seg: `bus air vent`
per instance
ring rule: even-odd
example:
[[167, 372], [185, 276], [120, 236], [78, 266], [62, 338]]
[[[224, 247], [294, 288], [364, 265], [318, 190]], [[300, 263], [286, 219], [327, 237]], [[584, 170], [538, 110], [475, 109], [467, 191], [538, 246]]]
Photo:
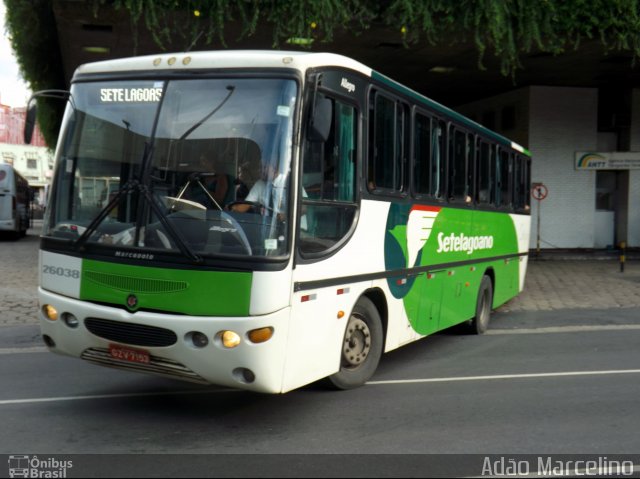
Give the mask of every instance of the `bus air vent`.
[[84, 277], [88, 280], [96, 284], [123, 291], [138, 293], [168, 293], [182, 291], [188, 289], [188, 283], [184, 281], [177, 281], [146, 278], [141, 278], [98, 272], [89, 270], [84, 273]]
[[84, 322], [88, 330], [95, 335], [101, 338], [125, 344], [131, 345], [151, 347], [165, 347], [173, 345], [177, 342], [177, 336], [173, 331], [166, 329], [146, 325], [94, 318], [87, 318]]

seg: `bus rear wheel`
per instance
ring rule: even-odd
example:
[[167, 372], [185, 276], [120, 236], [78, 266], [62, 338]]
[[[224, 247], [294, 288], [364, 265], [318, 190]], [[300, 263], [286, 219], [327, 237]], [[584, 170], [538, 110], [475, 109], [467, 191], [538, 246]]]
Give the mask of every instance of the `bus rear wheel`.
[[482, 279], [479, 289], [476, 307], [476, 314], [469, 324], [469, 333], [474, 334], [484, 334], [488, 328], [491, 314], [493, 299], [493, 285], [490, 277], [485, 275]]
[[328, 377], [329, 384], [336, 389], [346, 390], [358, 387], [366, 383], [373, 375], [377, 367], [382, 354], [383, 346], [383, 330], [380, 315], [373, 302], [366, 297], [362, 297], [356, 304], [349, 318], [341, 347], [341, 356], [340, 371]]

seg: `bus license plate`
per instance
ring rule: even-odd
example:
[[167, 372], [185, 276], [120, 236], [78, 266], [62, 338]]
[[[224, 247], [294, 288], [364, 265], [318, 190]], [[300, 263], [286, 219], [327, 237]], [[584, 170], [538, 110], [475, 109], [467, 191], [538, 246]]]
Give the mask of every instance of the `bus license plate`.
[[111, 357], [118, 360], [136, 363], [148, 364], [150, 361], [150, 354], [146, 351], [133, 349], [124, 347], [117, 345], [109, 345], [109, 349]]

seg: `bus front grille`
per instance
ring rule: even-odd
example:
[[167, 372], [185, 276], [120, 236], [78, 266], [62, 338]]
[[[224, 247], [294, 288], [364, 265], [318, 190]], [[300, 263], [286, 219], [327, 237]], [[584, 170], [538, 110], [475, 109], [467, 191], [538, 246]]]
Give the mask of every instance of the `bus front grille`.
[[126, 370], [158, 375], [171, 378], [202, 384], [208, 384], [210, 383], [185, 366], [175, 361], [166, 358], [162, 358], [155, 356], [150, 356], [150, 363], [137, 363], [120, 360], [112, 357], [109, 350], [105, 348], [89, 348], [82, 353], [81, 358], [95, 364]]
[[87, 329], [96, 336], [109, 340], [131, 345], [150, 347], [165, 347], [173, 345], [177, 342], [177, 335], [172, 331], [167, 329], [146, 325], [94, 318], [87, 318], [84, 322]]
[[98, 285], [132, 293], [150, 293], [154, 294], [179, 292], [188, 289], [188, 283], [184, 281], [176, 281], [160, 279], [131, 277], [127, 276], [100, 272], [88, 270], [83, 273], [84, 277], [90, 281]]

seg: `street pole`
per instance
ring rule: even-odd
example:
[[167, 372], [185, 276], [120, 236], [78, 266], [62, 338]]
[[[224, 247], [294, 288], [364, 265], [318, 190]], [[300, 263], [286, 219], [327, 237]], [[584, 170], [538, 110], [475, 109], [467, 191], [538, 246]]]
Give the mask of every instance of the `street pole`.
[[538, 258], [540, 254], [540, 240], [541, 218], [541, 199], [537, 199], [538, 204], [537, 213], [537, 243], [536, 254]]

